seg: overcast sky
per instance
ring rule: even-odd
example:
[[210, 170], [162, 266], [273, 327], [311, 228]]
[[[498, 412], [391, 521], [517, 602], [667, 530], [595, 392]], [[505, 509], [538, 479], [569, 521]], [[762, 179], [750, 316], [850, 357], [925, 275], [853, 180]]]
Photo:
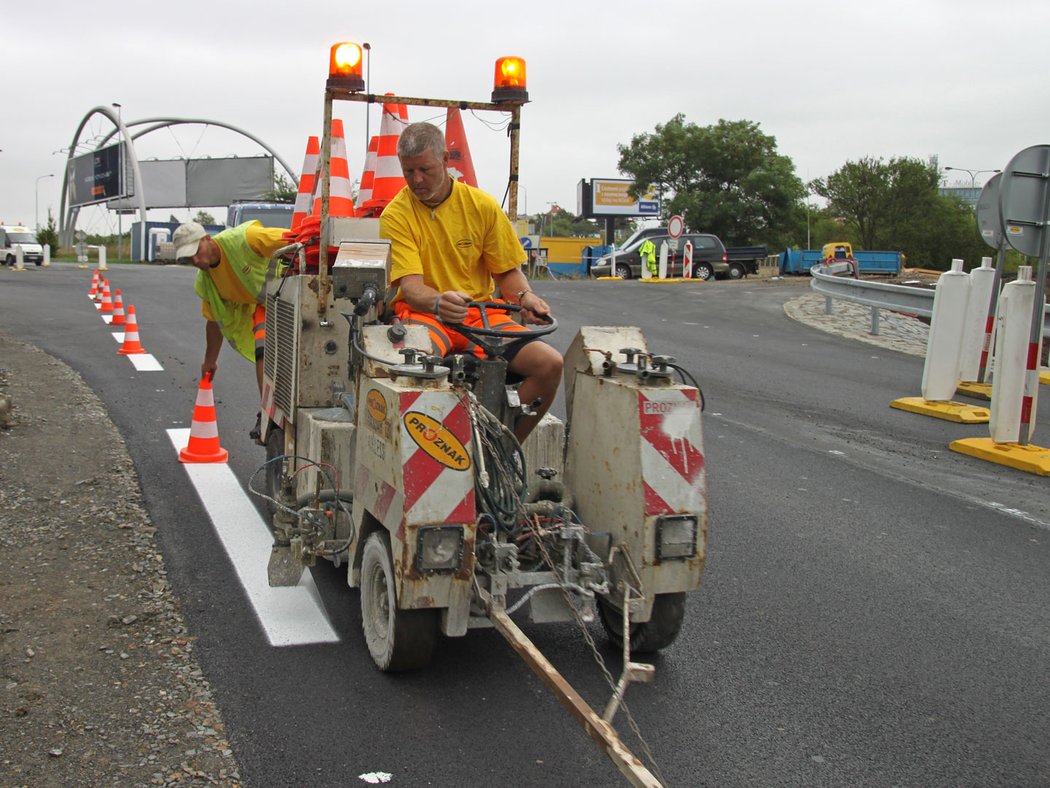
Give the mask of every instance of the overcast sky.
[[[863, 157], [938, 156], [942, 168], [999, 169], [1024, 147], [1050, 142], [1050, 80], [1045, 41], [1050, 25], [1050, 4], [1044, 0], [882, 0], [878, 3], [828, 0], [630, 3], [617, 0], [515, 3], [483, 2], [235, 2], [187, 0], [174, 4], [104, 5], [68, 0], [20, 2], [4, 13], [3, 100], [0, 115], [0, 221], [33, 224], [38, 202], [41, 222], [50, 208], [58, 216], [65, 156], [80, 122], [93, 107], [120, 103], [124, 121], [156, 116], [210, 118], [245, 129], [263, 140], [298, 172], [309, 134], [320, 135], [329, 45], [342, 39], [372, 44], [370, 91], [421, 97], [489, 101], [495, 58], [511, 53], [526, 58], [530, 100], [522, 113], [519, 210], [546, 211], [552, 202], [575, 212], [579, 179], [619, 177], [617, 146], [682, 112], [688, 122], [704, 126], [724, 119], [757, 121], [806, 182]], [[261, 148], [219, 127], [190, 126], [146, 135], [136, 147], [140, 159], [263, 154]], [[466, 116], [467, 135], [481, 187], [503, 198], [508, 166], [506, 133]], [[347, 127], [351, 178], [360, 178], [366, 144], [364, 105], [342, 102], [334, 110]], [[115, 215], [91, 208], [78, 225], [92, 232], [116, 231]], [[110, 123], [96, 117], [81, 136], [82, 141], [110, 130]], [[413, 107], [410, 120], [444, 119], [443, 113]], [[373, 106], [369, 130], [378, 131], [379, 109]], [[196, 212], [172, 210], [180, 219]], [[502, 129], [497, 116], [484, 118]]]

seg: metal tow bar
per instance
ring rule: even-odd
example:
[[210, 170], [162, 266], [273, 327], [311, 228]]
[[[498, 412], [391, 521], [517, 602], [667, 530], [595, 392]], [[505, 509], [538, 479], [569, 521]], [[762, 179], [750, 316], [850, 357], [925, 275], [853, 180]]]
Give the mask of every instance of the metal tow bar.
[[553, 692], [559, 700], [584, 728], [593, 740], [597, 743], [632, 785], [647, 788], [662, 788], [662, 784], [624, 744], [611, 724], [597, 714], [520, 629], [503, 609], [498, 610], [490, 593], [477, 587], [489, 618], [495, 627], [536, 674]]

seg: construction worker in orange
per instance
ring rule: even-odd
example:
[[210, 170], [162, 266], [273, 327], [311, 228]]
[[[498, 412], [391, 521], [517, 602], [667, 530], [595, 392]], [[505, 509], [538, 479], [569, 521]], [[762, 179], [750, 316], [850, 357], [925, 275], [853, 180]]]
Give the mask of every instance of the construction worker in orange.
[[[204, 359], [201, 368], [202, 379], [210, 374], [213, 379], [217, 370], [217, 361], [224, 337], [243, 357], [254, 362], [261, 396], [265, 331], [265, 282], [270, 259], [274, 252], [287, 244], [284, 229], [263, 227], [259, 221], [251, 221], [218, 233], [213, 238], [197, 221], [179, 225], [173, 236], [176, 260], [180, 263], [190, 264], [199, 269], [195, 282], [195, 291], [202, 303], [202, 314], [206, 322]], [[260, 424], [258, 415], [250, 436], [258, 441]]]
[[[468, 352], [472, 345], [462, 334], [446, 328], [444, 322], [481, 326], [479, 309], [467, 307], [468, 302], [492, 301], [494, 286], [498, 285], [505, 301], [522, 306], [525, 323], [542, 324], [551, 311], [547, 303], [533, 291], [521, 267], [527, 258], [510, 222], [495, 199], [487, 193], [456, 180], [448, 172], [449, 158], [442, 131], [431, 123], [413, 123], [402, 131], [396, 149], [406, 185], [387, 205], [380, 216], [380, 236], [391, 241], [391, 283], [399, 287], [391, 305], [402, 322], [427, 325], [436, 353]], [[563, 363], [561, 353], [540, 339], [511, 343], [502, 351], [511, 371], [524, 378], [518, 391], [522, 403], [538, 403], [533, 414], [520, 417], [513, 432], [522, 442], [552, 404], [560, 381]], [[506, 312], [489, 311], [489, 322], [502, 330], [524, 330]]]

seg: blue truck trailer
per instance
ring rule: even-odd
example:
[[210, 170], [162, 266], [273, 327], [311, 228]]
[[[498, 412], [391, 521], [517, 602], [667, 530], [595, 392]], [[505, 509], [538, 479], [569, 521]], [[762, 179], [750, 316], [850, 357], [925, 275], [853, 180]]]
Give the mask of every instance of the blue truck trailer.
[[[860, 273], [894, 275], [899, 275], [903, 267], [903, 254], [898, 251], [878, 251], [858, 250], [853, 253], [853, 259], [857, 262]], [[789, 249], [780, 253], [779, 269], [781, 274], [807, 274], [812, 266], [821, 262], [823, 258], [822, 250], [795, 250]]]

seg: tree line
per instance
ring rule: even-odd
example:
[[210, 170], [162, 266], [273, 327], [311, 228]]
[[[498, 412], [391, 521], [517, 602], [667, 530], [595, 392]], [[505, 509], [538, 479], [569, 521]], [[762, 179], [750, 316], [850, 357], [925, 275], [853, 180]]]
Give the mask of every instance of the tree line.
[[[682, 215], [691, 230], [716, 234], [729, 246], [765, 244], [772, 250], [788, 248], [818, 248], [831, 241], [850, 241], [856, 248], [903, 251], [910, 266], [948, 269], [952, 258], [964, 258], [968, 268], [994, 252], [980, 238], [973, 209], [962, 199], [938, 194], [942, 174], [931, 164], [909, 157], [850, 161], [828, 176], [805, 183], [796, 175], [792, 159], [778, 152], [775, 138], [762, 132], [758, 123], [746, 120], [726, 121], [703, 127], [686, 121], [680, 113], [664, 124], [656, 124], [654, 132], [635, 135], [628, 144], [618, 145], [620, 172], [632, 178], [635, 197], [652, 188], [663, 194], [663, 215]], [[822, 197], [824, 205], [815, 205], [812, 195]]]

